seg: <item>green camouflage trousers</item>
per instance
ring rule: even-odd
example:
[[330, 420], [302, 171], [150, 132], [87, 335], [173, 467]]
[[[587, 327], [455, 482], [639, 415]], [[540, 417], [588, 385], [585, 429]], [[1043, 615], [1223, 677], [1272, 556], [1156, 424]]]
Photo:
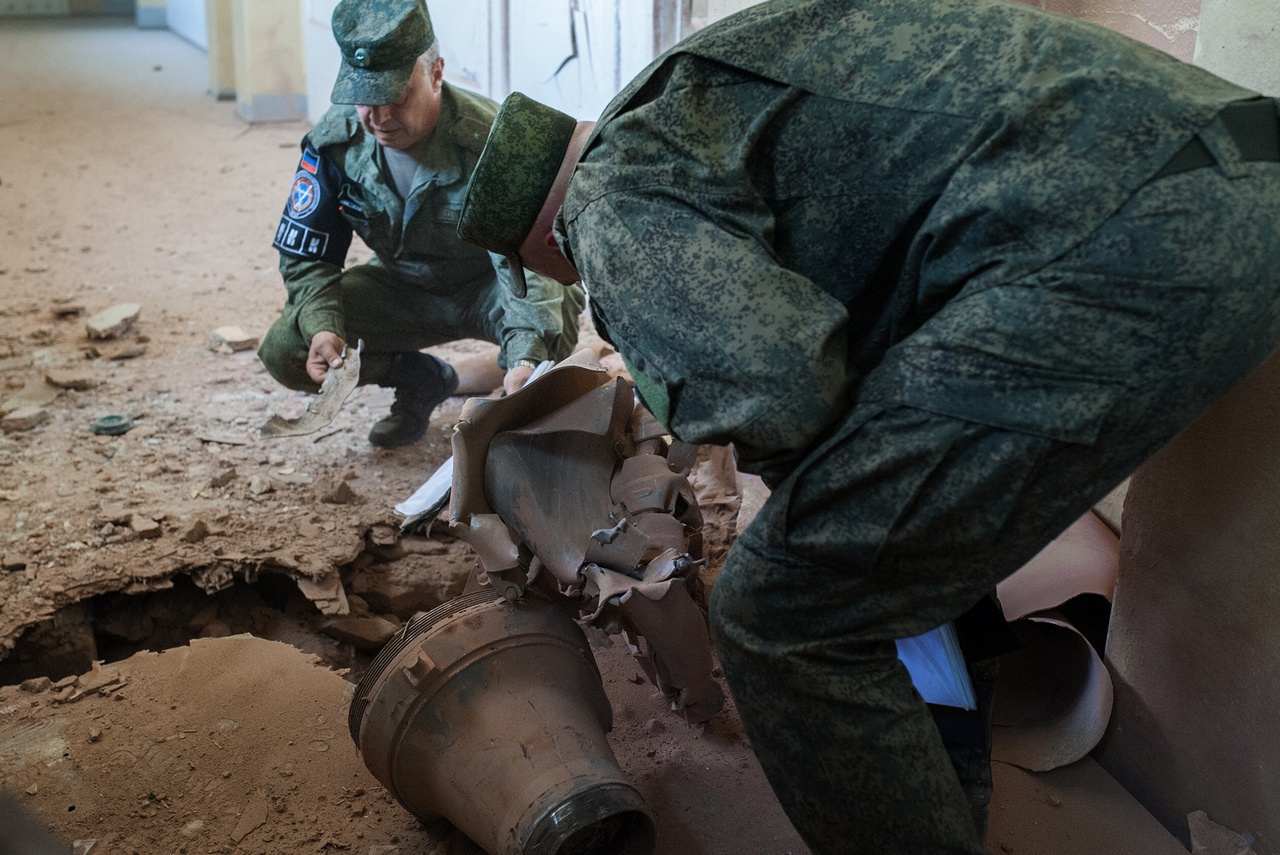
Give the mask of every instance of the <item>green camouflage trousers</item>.
[[[444, 297], [396, 277], [378, 265], [359, 265], [344, 269], [341, 280], [347, 344], [353, 347], [363, 339], [360, 384], [384, 384], [396, 353], [409, 352], [462, 339], [477, 339], [502, 345], [505, 328], [500, 286], [490, 279], [459, 287], [457, 292]], [[299, 332], [296, 313], [288, 306], [265, 335], [258, 354], [273, 377], [290, 389], [314, 392], [319, 388], [306, 373], [305, 365], [310, 342]], [[562, 315], [562, 333], [546, 345], [549, 359], [559, 361], [573, 352], [577, 342], [580, 316], [586, 301], [580, 285], [565, 286], [558, 310]]]
[[1280, 339], [1280, 163], [1232, 163], [1162, 177], [1140, 188], [1119, 212], [1076, 248], [1017, 281], [972, 281], [922, 326], [890, 348], [862, 386], [843, 423], [784, 480], [732, 550], [713, 593], [712, 614], [719, 654], [753, 746], [789, 816], [815, 853], [873, 853], [877, 855], [984, 854], [985, 850], [936, 728], [895, 655], [893, 639], [915, 635], [954, 618], [1032, 556], [1264, 359]]

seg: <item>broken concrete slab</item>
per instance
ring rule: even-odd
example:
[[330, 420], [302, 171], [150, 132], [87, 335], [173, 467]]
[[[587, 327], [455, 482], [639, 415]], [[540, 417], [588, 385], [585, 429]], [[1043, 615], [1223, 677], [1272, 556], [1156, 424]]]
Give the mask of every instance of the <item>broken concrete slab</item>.
[[111, 307], [92, 316], [86, 322], [86, 331], [89, 339], [108, 339], [117, 337], [129, 330], [140, 314], [141, 305], [136, 303], [122, 303]]
[[33, 364], [31, 355], [19, 355], [0, 358], [0, 372], [5, 372], [29, 367]]
[[5, 432], [19, 432], [33, 429], [48, 420], [48, 413], [44, 408], [33, 406], [25, 406], [8, 412], [0, 421], [0, 428]]
[[155, 539], [160, 537], [162, 533], [162, 529], [159, 523], [154, 520], [144, 517], [139, 517], [135, 516], [132, 521], [131, 527], [137, 536], [144, 539]]
[[230, 325], [218, 327], [212, 331], [209, 350], [218, 351], [224, 349], [235, 352], [257, 348], [260, 338], [252, 335], [239, 326]]
[[31, 379], [16, 393], [0, 405], [0, 412], [9, 412], [24, 407], [45, 407], [51, 404], [62, 394], [62, 390], [48, 384], [43, 378]]
[[[203, 520], [197, 519], [182, 532], [181, 539], [185, 542], [193, 544], [201, 542], [209, 536], [210, 530], [207, 524]], [[234, 476], [234, 470], [230, 473]]]
[[103, 379], [96, 376], [91, 370], [81, 369], [51, 369], [45, 373], [45, 382], [57, 388], [81, 391], [95, 388], [103, 383]]
[[51, 314], [56, 318], [64, 318], [75, 317], [84, 314], [86, 307], [82, 304], [74, 302], [69, 298], [54, 299], [54, 304], [51, 310]]
[[133, 518], [133, 512], [122, 505], [109, 503], [103, 503], [93, 519], [94, 525], [99, 526], [107, 524], [120, 525], [129, 525]]
[[317, 486], [317, 493], [321, 502], [329, 504], [344, 505], [363, 502], [363, 498], [352, 489], [347, 481], [340, 478], [329, 478], [319, 482]]
[[358, 616], [348, 615], [327, 618], [318, 623], [318, 628], [327, 634], [364, 650], [377, 650], [384, 646], [400, 629], [399, 625], [376, 615]]
[[1256, 855], [1251, 841], [1244, 836], [1212, 821], [1204, 810], [1198, 810], [1188, 814], [1188, 826], [1192, 844], [1191, 855]]
[[351, 581], [351, 591], [366, 601], [372, 609], [380, 613], [393, 615], [403, 620], [408, 619], [418, 612], [428, 611], [462, 593], [474, 564], [474, 559], [469, 548], [456, 545], [451, 555], [424, 556], [411, 554], [390, 563], [375, 563], [358, 569]]
[[146, 353], [147, 349], [144, 344], [133, 342], [119, 342], [109, 345], [104, 345], [100, 347], [89, 348], [86, 352], [86, 356], [91, 359], [102, 358], [114, 361], [121, 361], [140, 357]]
[[264, 791], [255, 791], [250, 802], [241, 813], [239, 822], [230, 835], [232, 841], [238, 844], [251, 833], [267, 822], [269, 799]]
[[28, 558], [20, 553], [12, 552], [5, 552], [0, 558], [0, 569], [9, 572], [14, 572], [23, 570], [28, 566], [29, 562]]
[[197, 433], [197, 438], [203, 442], [218, 443], [218, 444], [242, 446], [250, 444], [251, 440], [247, 434], [242, 434], [231, 431], [209, 430], [203, 430]]
[[338, 572], [333, 570], [316, 579], [301, 576], [295, 577], [295, 582], [302, 593], [309, 600], [325, 615], [350, 615], [350, 607]]

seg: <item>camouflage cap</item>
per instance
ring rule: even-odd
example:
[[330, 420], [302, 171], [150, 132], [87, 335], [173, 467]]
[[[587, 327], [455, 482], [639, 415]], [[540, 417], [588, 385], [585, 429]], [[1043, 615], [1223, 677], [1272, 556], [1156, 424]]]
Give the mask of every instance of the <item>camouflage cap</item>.
[[332, 103], [375, 106], [395, 103], [405, 91], [417, 60], [436, 40], [424, 0], [341, 0], [332, 12], [332, 31], [342, 54], [342, 61], [331, 97]]
[[485, 146], [469, 181], [458, 226], [458, 234], [462, 239], [507, 257], [511, 267], [513, 289], [519, 297], [525, 296], [526, 286], [519, 249], [533, 226], [557, 175], [577, 123], [576, 119], [516, 92], [507, 97], [497, 113]]

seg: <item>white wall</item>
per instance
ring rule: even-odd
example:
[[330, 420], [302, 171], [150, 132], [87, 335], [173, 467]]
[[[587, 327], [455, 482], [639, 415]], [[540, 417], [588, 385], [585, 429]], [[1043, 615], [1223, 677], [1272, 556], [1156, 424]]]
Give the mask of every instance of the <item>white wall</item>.
[[1275, 60], [1277, 49], [1280, 45], [1280, 3], [1275, 0], [1202, 0], [1200, 29], [1201, 35], [1195, 50], [1195, 63], [1225, 78], [1268, 95], [1280, 95], [1280, 65]]
[[205, 0], [166, 0], [165, 8], [166, 24], [171, 30], [201, 48], [207, 50], [209, 45], [208, 38]]
[[[519, 91], [581, 119], [595, 119], [617, 91], [641, 70], [655, 56], [654, 6], [669, 0], [580, 0], [572, 5], [561, 0], [470, 0], [466, 4], [436, 0], [428, 4], [445, 63], [446, 77], [451, 83], [469, 88], [500, 101], [512, 91]], [[307, 74], [308, 117], [314, 122], [324, 113], [341, 58], [328, 23], [337, 0], [304, 0], [304, 38]]]
[[510, 8], [509, 90], [520, 92], [581, 119], [595, 119], [615, 94], [653, 59], [653, 6], [625, 0], [582, 0], [569, 6], [560, 0], [523, 0]]
[[307, 117], [313, 124], [324, 114], [330, 105], [330, 96], [341, 60], [340, 51], [333, 37], [330, 23], [333, 10], [339, 0], [302, 0], [303, 29], [303, 48], [306, 85]]
[[502, 90], [506, 82], [505, 44], [506, 40], [505, 3], [500, 0], [473, 0], [467, 3], [445, 3], [436, 1], [431, 12], [432, 22], [440, 44], [441, 54], [445, 61], [445, 74], [450, 83], [488, 95]]

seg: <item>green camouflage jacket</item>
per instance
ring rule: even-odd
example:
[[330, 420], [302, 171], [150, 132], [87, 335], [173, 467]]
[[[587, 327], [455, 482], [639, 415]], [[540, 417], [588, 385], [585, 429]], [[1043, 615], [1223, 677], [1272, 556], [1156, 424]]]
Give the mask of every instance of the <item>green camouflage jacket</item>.
[[543, 359], [547, 351], [543, 343], [560, 334], [561, 315], [540, 308], [549, 291], [559, 291], [559, 284], [528, 273], [529, 297], [523, 301], [511, 295], [507, 260], [458, 239], [456, 228], [467, 182], [482, 149], [497, 107], [490, 99], [444, 84], [441, 115], [434, 133], [413, 151], [420, 164], [407, 197], [402, 201], [390, 179], [382, 146], [362, 129], [354, 107], [333, 106], [302, 140], [303, 152], [274, 244], [281, 254], [280, 269], [304, 340], [323, 330], [345, 335], [339, 281], [353, 231], [375, 252], [371, 263], [437, 294], [469, 301], [496, 282], [502, 288], [504, 311], [502, 362], [508, 365], [521, 358]]
[[[747, 470], [781, 474], [849, 409], [868, 370], [967, 284], [1009, 282], [1052, 261], [1085, 238], [1230, 101], [1254, 94], [1107, 30], [1003, 0], [772, 0], [711, 25], [660, 57], [609, 105], [579, 160], [561, 214], [558, 236], [587, 286], [597, 326], [624, 354], [646, 402], [673, 433], [690, 442], [734, 442]], [[996, 359], [973, 389], [975, 414], [1008, 381]], [[1026, 423], [1060, 417], [1047, 411], [1018, 415]]]

